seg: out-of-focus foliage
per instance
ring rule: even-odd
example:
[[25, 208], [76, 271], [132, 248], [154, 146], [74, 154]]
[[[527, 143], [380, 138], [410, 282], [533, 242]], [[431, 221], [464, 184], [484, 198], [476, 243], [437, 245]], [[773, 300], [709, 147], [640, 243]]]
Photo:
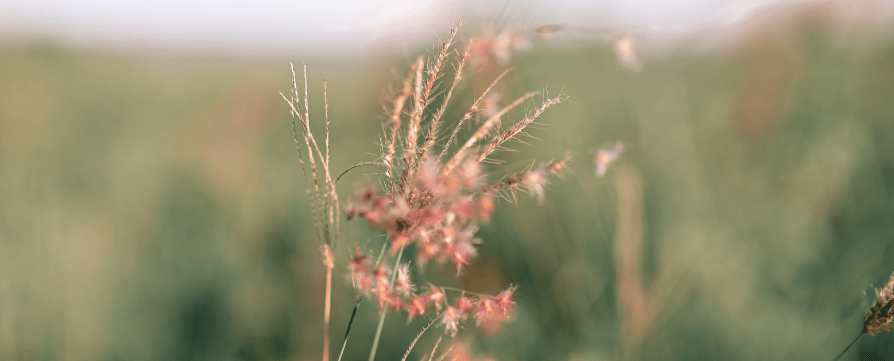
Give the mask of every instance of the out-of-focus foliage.
[[[610, 44], [556, 50], [537, 40], [528, 51], [513, 56], [503, 99], [514, 99], [530, 88], [568, 95], [571, 100], [544, 113], [531, 146], [519, 145], [520, 154], [500, 153], [507, 174], [524, 168], [532, 157], [546, 161], [574, 152], [573, 172], [552, 184], [541, 207], [532, 197], [518, 196], [517, 207], [504, 202], [480, 231], [480, 255], [456, 287], [492, 294], [512, 283], [519, 286], [516, 322], [491, 336], [470, 327], [459, 332], [474, 353], [502, 360], [547, 359], [821, 359], [833, 357], [859, 332], [875, 286], [880, 288], [894, 269], [894, 40], [811, 26], [793, 29], [789, 38], [758, 35], [713, 52], [689, 53], [685, 45], [660, 57], [640, 56], [641, 71], [632, 72], [618, 64]], [[288, 60], [259, 62], [124, 56], [80, 52], [46, 45], [0, 46], [0, 359], [316, 359], [320, 353], [324, 274], [288, 121], [289, 111], [277, 93], [289, 90]], [[332, 166], [336, 172], [377, 155], [384, 89], [401, 78], [409, 59], [382, 59], [359, 64], [308, 64], [312, 123], [322, 121], [322, 77], [327, 76], [332, 127]], [[339, 345], [355, 299], [344, 271], [354, 244], [379, 245], [383, 240], [360, 221], [344, 224], [336, 261], [332, 324], [333, 345]], [[427, 320], [386, 322], [379, 359], [398, 359]], [[366, 357], [378, 317], [373, 303], [362, 303], [344, 359]], [[846, 357], [894, 354], [894, 335], [884, 333], [862, 339]], [[625, 143], [625, 153], [602, 178], [595, 178], [594, 151], [617, 140]], [[358, 168], [339, 182], [340, 192], [348, 196], [375, 168]], [[442, 330], [429, 330], [410, 359], [426, 356]], [[472, 82], [465, 88], [467, 100], [479, 84]], [[438, 279], [439, 267], [429, 267], [429, 278]]]

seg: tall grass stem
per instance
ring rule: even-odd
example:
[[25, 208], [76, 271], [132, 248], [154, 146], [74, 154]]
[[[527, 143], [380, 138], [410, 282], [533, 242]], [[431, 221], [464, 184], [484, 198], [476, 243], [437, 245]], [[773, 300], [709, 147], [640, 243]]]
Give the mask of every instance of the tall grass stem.
[[837, 361], [863, 336], [866, 332], [861, 332], [842, 352], [832, 361]]

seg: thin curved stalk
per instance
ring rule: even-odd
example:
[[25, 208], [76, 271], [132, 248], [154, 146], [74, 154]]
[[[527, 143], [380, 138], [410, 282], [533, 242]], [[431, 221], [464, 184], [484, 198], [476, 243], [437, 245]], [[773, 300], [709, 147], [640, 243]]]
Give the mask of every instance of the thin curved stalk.
[[428, 325], [423, 328], [413, 341], [406, 352], [405, 351], [404, 357], [400, 360], [402, 361], [406, 361], [410, 354], [412, 350], [415, 346], [421, 337], [434, 323], [438, 321], [439, 317], [435, 317]]
[[866, 332], [861, 332], [842, 352], [832, 361], [837, 361], [863, 336]]
[[352, 166], [347, 169], [343, 172], [335, 179], [335, 183], [337, 183], [340, 178], [350, 171], [354, 169], [362, 166], [373, 165], [384, 165], [384, 163], [378, 162], [363, 162], [365, 163], [360, 163]]
[[351, 329], [353, 322], [363, 296], [358, 297], [347, 327], [343, 342], [343, 345], [339, 354], [338, 361], [342, 361], [341, 360], [343, 356]]

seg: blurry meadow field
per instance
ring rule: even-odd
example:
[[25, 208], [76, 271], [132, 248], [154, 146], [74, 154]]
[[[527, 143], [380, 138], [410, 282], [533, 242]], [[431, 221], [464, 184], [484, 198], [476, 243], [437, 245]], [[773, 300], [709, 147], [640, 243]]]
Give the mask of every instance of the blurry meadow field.
[[[517, 285], [515, 319], [498, 329], [479, 328], [471, 321], [440, 345], [461, 359], [532, 360], [821, 360], [834, 358], [859, 332], [876, 290], [884, 285], [894, 269], [894, 45], [890, 27], [853, 25], [842, 29], [811, 13], [709, 49], [686, 43], [639, 53], [639, 72], [620, 65], [610, 42], [560, 47], [532, 35], [530, 49], [513, 53], [501, 88], [503, 103], [534, 90], [570, 98], [543, 113], [531, 135], [538, 138], [495, 156], [505, 163], [487, 166], [498, 174], [510, 174], [573, 154], [570, 168], [548, 185], [543, 202], [522, 193], [512, 202], [500, 200], [488, 224], [481, 225], [479, 255], [457, 279], [438, 266], [425, 270], [427, 280], [488, 295]], [[291, 89], [290, 61], [308, 66], [310, 116], [322, 132], [323, 79], [327, 79], [333, 174], [378, 157], [385, 114], [381, 105], [405, 77], [415, 54], [431, 54], [428, 46], [406, 55], [383, 55], [363, 61], [183, 57], [86, 51], [44, 43], [0, 44], [0, 360], [315, 360], [322, 354], [322, 317], [325, 276], [290, 125], [289, 107], [278, 94]], [[331, 352], [336, 354], [356, 299], [346, 269], [356, 244], [374, 250], [386, 240], [363, 221], [342, 221], [333, 277]], [[385, 323], [377, 359], [398, 360], [430, 318], [391, 317]], [[367, 359], [378, 320], [377, 304], [363, 300], [343, 359]], [[894, 334], [884, 333], [862, 338], [843, 359], [894, 359]], [[505, 68], [495, 62], [479, 64], [456, 95], [466, 105]], [[375, 166], [350, 171], [337, 185], [340, 199], [351, 200], [357, 187], [374, 184]], [[594, 152], [622, 141], [626, 151], [602, 178], [595, 175]], [[426, 359], [444, 328], [435, 326], [422, 337], [408, 359]], [[511, 122], [522, 118], [540, 103], [539, 96], [507, 115]], [[480, 27], [466, 25], [458, 43], [475, 36]], [[449, 107], [445, 119], [458, 119], [466, 109]]]

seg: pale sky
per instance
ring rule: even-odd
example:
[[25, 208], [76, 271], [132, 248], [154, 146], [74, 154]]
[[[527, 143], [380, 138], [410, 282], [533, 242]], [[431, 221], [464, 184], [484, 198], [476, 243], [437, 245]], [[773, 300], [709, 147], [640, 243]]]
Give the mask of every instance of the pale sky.
[[737, 21], [771, 3], [813, 1], [809, 0], [573, 0], [562, 1], [518, 0], [481, 3], [443, 0], [391, 0], [373, 1], [351, 0], [286, 1], [270, 0], [242, 1], [175, 0], [157, 1], [84, 0], [74, 1], [30, 0], [11, 1], [0, 0], [0, 40], [46, 39], [76, 46], [181, 52], [206, 52], [274, 54], [296, 53], [295, 48], [313, 48], [316, 53], [325, 56], [351, 56], [375, 48], [429, 42], [459, 20], [471, 18], [505, 18], [530, 26], [550, 25], [617, 27], [641, 32], [662, 33], [678, 33]]

